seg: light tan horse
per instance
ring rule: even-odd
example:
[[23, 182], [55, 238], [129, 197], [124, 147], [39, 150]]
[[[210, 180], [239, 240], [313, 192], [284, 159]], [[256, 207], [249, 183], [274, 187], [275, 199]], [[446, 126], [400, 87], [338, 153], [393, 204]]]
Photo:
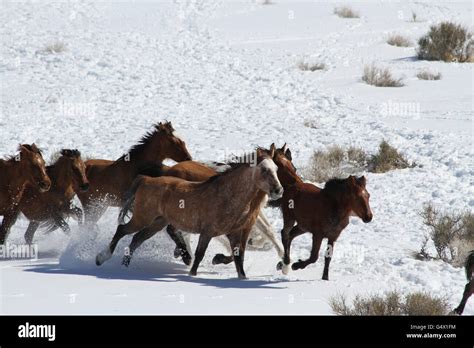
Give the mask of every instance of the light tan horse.
[[25, 240], [28, 244], [32, 243], [35, 232], [42, 223], [46, 222], [50, 225], [49, 232], [59, 227], [66, 233], [70, 231], [69, 226], [65, 220], [70, 215], [74, 214], [79, 221], [82, 222], [82, 211], [78, 208], [71, 208], [71, 202], [75, 194], [75, 190], [79, 190], [83, 192], [87, 191], [89, 187], [89, 183], [86, 176], [86, 168], [84, 163], [78, 150], [64, 149], [60, 151], [61, 155], [54, 164], [47, 167], [47, 172], [52, 182], [51, 189], [46, 192], [42, 192], [35, 187], [28, 185], [20, 202], [20, 210], [30, 222], [25, 235]]
[[40, 151], [35, 144], [30, 145], [24, 144], [19, 146], [19, 154], [11, 157], [5, 160], [0, 160], [0, 215], [3, 215], [2, 225], [0, 227], [0, 245], [5, 244], [9, 232], [19, 213], [19, 203], [23, 195], [24, 190], [27, 184], [35, 185], [43, 192], [48, 191], [51, 185], [51, 181], [46, 172], [45, 163]]
[[160, 122], [148, 133], [125, 155], [114, 161], [99, 159], [90, 160], [86, 161], [86, 172], [90, 185], [90, 189], [86, 192], [77, 192], [79, 198], [83, 206], [85, 217], [85, 223], [89, 225], [95, 225], [100, 218], [109, 206], [120, 207], [123, 203], [123, 198], [141, 168], [147, 163], [154, 163], [159, 164], [165, 159], [170, 158], [178, 162], [192, 159], [183, 141], [174, 134], [174, 128], [170, 122], [162, 123]]
[[246, 278], [243, 266], [245, 251], [248, 237], [267, 194], [273, 199], [277, 199], [282, 196], [283, 191], [276, 173], [277, 169], [270, 156], [265, 156], [254, 167], [247, 163], [239, 164], [230, 169], [203, 182], [192, 182], [172, 177], [151, 178], [142, 176], [136, 179], [131, 189], [129, 198], [123, 207], [121, 213], [122, 219], [133, 204], [133, 216], [129, 222], [118, 226], [116, 233], [108, 247], [96, 256], [96, 264], [100, 265], [110, 258], [116, 247], [119, 240], [126, 235], [140, 231], [133, 238], [129, 253], [134, 253], [134, 241], [142, 239], [144, 235], [160, 230], [169, 224], [183, 231], [200, 234], [193, 265], [190, 271], [190, 275], [196, 275], [198, 267], [212, 238], [221, 235], [227, 235], [234, 254], [234, 260], [239, 278]]

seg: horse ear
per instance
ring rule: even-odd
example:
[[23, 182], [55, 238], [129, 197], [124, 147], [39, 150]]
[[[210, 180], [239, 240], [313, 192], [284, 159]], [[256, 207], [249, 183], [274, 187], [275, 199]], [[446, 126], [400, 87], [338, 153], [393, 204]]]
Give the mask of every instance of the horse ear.
[[288, 149], [285, 151], [285, 155], [287, 158], [288, 159], [291, 161], [292, 161], [292, 155], [290, 149]]
[[363, 186], [367, 185], [366, 184], [366, 180], [365, 176], [362, 176], [358, 178], [359, 185], [360, 184]]
[[355, 176], [351, 175], [350, 174], [349, 179], [350, 183], [352, 184], [356, 184], [356, 180]]
[[270, 157], [272, 158], [274, 157], [276, 148], [274, 143], [272, 143], [270, 147]]
[[280, 150], [284, 153], [287, 151], [287, 144], [286, 142]]

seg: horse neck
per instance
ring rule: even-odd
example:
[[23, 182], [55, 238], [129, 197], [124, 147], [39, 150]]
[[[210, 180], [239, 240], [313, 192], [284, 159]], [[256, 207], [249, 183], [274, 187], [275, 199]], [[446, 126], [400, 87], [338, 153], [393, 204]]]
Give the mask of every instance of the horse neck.
[[64, 160], [59, 159], [56, 163], [46, 169], [49, 177], [50, 177], [52, 184], [51, 191], [59, 191], [64, 192], [68, 189], [72, 187], [72, 176], [70, 172], [70, 169]]
[[286, 188], [294, 185], [298, 183], [302, 183], [303, 182], [301, 178], [295, 173], [290, 174], [286, 173], [283, 174], [278, 177], [283, 188]]
[[352, 210], [348, 201], [345, 194], [342, 192], [328, 192], [323, 189], [321, 192], [322, 197], [325, 206], [332, 207], [334, 216], [338, 219], [344, 219], [350, 216]]
[[21, 162], [13, 160], [0, 160], [0, 183], [3, 183], [11, 194], [15, 195], [23, 191], [27, 181], [21, 174]]

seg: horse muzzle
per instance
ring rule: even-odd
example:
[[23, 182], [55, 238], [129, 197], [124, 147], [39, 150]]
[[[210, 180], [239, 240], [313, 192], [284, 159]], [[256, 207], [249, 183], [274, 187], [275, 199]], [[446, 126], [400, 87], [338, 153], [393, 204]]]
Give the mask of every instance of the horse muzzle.
[[83, 184], [79, 186], [81, 187], [79, 187], [82, 192], [84, 192], [88, 191], [90, 186], [89, 183], [85, 183]]
[[39, 190], [42, 192], [46, 192], [50, 189], [51, 185], [50, 183], [43, 181], [42, 181], [38, 183]]
[[282, 187], [281, 186], [271, 191], [269, 195], [271, 200], [276, 200], [282, 197], [284, 191]]

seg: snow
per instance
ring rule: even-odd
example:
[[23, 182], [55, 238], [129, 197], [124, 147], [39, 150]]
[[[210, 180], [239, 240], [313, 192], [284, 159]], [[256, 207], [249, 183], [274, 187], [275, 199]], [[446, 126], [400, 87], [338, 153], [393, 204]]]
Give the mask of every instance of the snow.
[[[38, 233], [39, 260], [3, 260], [0, 264], [0, 314], [241, 314], [333, 314], [328, 304], [330, 297], [342, 293], [351, 296], [396, 289], [406, 292], [420, 290], [447, 296], [454, 308], [460, 300], [465, 282], [464, 270], [439, 261], [421, 261], [414, 259], [426, 233], [418, 212], [428, 200], [441, 208], [459, 211], [474, 208], [473, 103], [472, 64], [417, 61], [415, 47], [397, 48], [384, 43], [389, 34], [401, 33], [415, 42], [432, 24], [448, 18], [472, 28], [472, 1], [410, 2], [384, 1], [361, 1], [351, 4], [362, 16], [358, 19], [342, 19], [333, 14], [334, 2], [288, 2], [276, 0], [269, 6], [250, 1], [210, 2], [196, 0], [175, 2], [153, 1], [119, 2], [1, 2], [0, 20], [2, 44], [0, 66], [1, 89], [0, 132], [1, 155], [14, 153], [18, 143], [38, 143], [47, 158], [61, 148], [78, 148], [86, 157], [117, 159], [156, 122], [170, 119], [196, 160], [223, 160], [228, 153], [242, 153], [256, 146], [287, 143], [292, 151], [295, 165], [302, 173], [313, 151], [335, 144], [360, 146], [373, 154], [383, 138], [421, 166], [382, 174], [366, 173], [374, 218], [368, 225], [354, 217], [336, 244], [328, 281], [322, 281], [322, 255], [316, 264], [284, 276], [274, 268], [279, 260], [275, 251], [248, 251], [244, 265], [249, 281], [237, 280], [234, 265], [212, 266], [212, 256], [223, 248], [213, 241], [195, 277], [187, 276], [187, 268], [172, 257], [173, 245], [165, 233], [158, 234], [137, 250], [129, 270], [121, 267], [119, 253], [101, 267], [94, 266], [95, 255], [109, 242], [116, 228], [117, 209], [110, 209], [100, 221], [100, 233], [80, 231], [73, 221], [70, 239], [58, 231], [48, 236]], [[402, 76], [405, 86], [398, 88], [375, 88], [360, 81], [364, 65], [372, 63], [390, 68], [395, 76]], [[310, 248], [309, 234], [293, 241], [292, 260], [308, 257]], [[425, 67], [442, 73], [441, 81], [419, 81], [415, 75]], [[28, 222], [22, 217], [12, 229], [9, 241], [20, 243]], [[326, 63], [324, 71], [302, 72], [296, 66], [302, 60]], [[278, 210], [264, 209], [276, 232], [281, 229], [282, 219]], [[66, 44], [66, 51], [47, 55], [43, 48], [57, 41]], [[414, 105], [410, 112], [384, 112], [389, 105]], [[465, 314], [474, 315], [474, 300], [467, 304]], [[410, 22], [412, 10], [418, 14], [420, 22]], [[130, 239], [124, 238], [117, 251], [129, 244]]]

